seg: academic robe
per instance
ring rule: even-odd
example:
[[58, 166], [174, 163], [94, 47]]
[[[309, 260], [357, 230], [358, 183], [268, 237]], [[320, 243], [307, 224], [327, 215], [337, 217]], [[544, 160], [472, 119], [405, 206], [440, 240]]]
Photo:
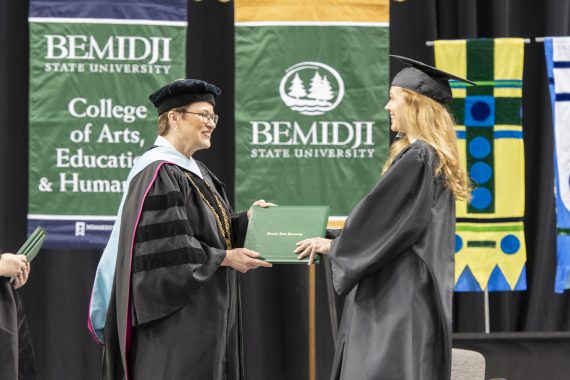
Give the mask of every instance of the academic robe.
[[405, 148], [371, 191], [350, 214], [341, 235], [332, 241], [330, 255], [334, 288], [341, 295], [347, 294], [338, 337], [331, 379], [383, 380], [444, 380], [450, 377], [452, 302], [454, 279], [454, 248], [455, 204], [454, 197], [441, 176], [433, 176], [438, 160], [435, 150], [426, 143], [419, 140]]
[[104, 330], [105, 341], [102, 378], [116, 380], [125, 378], [130, 380], [161, 379], [243, 379], [239, 288], [237, 274], [233, 269], [220, 266], [226, 255], [224, 241], [219, 232], [214, 215], [196, 190], [191, 186], [186, 174], [190, 175], [206, 197], [213, 201], [203, 180], [218, 194], [231, 217], [233, 247], [241, 246], [247, 226], [246, 213], [232, 214], [222, 183], [201, 163], [197, 162], [204, 180], [178, 166], [164, 161], [155, 161], [132, 178], [122, 212], [115, 275]]
[[36, 379], [35, 367], [33, 350], [31, 344], [29, 329], [22, 304], [16, 291], [9, 282], [9, 278], [0, 276], [0, 380], [31, 380]]

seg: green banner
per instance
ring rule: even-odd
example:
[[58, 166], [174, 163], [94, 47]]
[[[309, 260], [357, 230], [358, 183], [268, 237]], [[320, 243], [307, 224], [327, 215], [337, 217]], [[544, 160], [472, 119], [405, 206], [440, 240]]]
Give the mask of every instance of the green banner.
[[388, 28], [385, 24], [343, 25], [313, 23], [306, 25], [279, 23], [243, 23], [236, 23], [236, 209], [246, 208], [256, 199], [262, 198], [283, 205], [332, 205], [332, 215], [346, 215], [377, 181], [389, 146], [389, 119], [383, 108], [387, 101], [389, 75], [388, 66]]
[[[103, 20], [79, 22], [61, 20], [30, 20], [30, 55], [29, 164], [29, 230], [40, 224], [47, 225], [51, 240], [49, 246], [103, 246], [109, 234], [124, 188], [124, 182], [133, 163], [156, 138], [156, 111], [147, 97], [150, 93], [166, 83], [185, 75], [186, 22], [175, 23], [144, 21], [108, 23]], [[97, 221], [108, 220], [104, 224]]]

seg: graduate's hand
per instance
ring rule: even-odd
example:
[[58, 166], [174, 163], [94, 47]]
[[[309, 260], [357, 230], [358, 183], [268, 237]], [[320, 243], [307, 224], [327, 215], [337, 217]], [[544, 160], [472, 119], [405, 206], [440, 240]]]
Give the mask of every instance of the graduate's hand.
[[298, 255], [299, 261], [307, 256], [309, 256], [308, 266], [314, 262], [315, 257], [317, 253], [326, 254], [330, 254], [331, 242], [333, 240], [317, 237], [303, 240], [296, 243], [297, 247], [293, 252]]
[[11, 253], [5, 253], [0, 256], [0, 276], [10, 277], [14, 277], [26, 269], [27, 259], [24, 255], [19, 255]]
[[265, 208], [272, 206], [277, 206], [277, 205], [273, 203], [267, 202], [264, 200], [256, 200], [248, 210], [247, 213], [248, 220], [249, 219], [251, 218], [252, 208], [254, 206], [259, 206]]
[[253, 269], [260, 267], [272, 267], [272, 264], [257, 258], [261, 255], [254, 251], [244, 248], [235, 248], [237, 249], [227, 250], [226, 253], [226, 257], [221, 265], [224, 266], [228, 266], [242, 273], [246, 273], [248, 270]]
[[30, 264], [26, 262], [26, 267], [21, 273], [17, 275], [14, 279], [13, 285], [15, 289], [17, 289], [24, 285], [27, 281], [29, 277], [30, 268]]

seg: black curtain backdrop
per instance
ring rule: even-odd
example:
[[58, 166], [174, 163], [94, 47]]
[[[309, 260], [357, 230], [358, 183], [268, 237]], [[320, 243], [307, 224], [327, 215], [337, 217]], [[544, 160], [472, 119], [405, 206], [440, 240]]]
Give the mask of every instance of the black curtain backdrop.
[[[543, 44], [534, 42], [534, 37], [570, 35], [570, 0], [404, 0], [390, 3], [391, 52], [433, 63], [433, 50], [424, 43], [430, 40], [484, 37], [525, 37], [533, 41], [525, 46], [525, 62], [523, 99], [526, 172], [526, 208], [525, 229], [528, 255], [527, 272], [528, 292], [492, 293], [490, 297], [491, 331], [496, 332], [525, 332], [529, 334], [540, 332], [570, 332], [570, 299], [567, 293], [557, 296], [553, 291], [555, 264], [555, 221], [552, 158], [553, 141]], [[40, 379], [98, 379], [100, 348], [91, 339], [86, 327], [87, 308], [95, 270], [101, 250], [44, 250], [33, 262], [30, 281], [20, 292], [28, 315]], [[300, 265], [254, 271], [242, 276], [245, 357], [247, 379], [308, 379], [308, 268]], [[28, 148], [28, 0], [1, 0], [0, 5], [0, 186], [0, 247], [5, 251], [15, 251], [26, 237]], [[201, 78], [219, 85], [224, 91], [215, 109], [222, 118], [213, 140], [213, 148], [198, 155], [226, 184], [232, 198], [234, 185], [234, 45], [233, 4], [214, 0], [188, 1], [188, 76]], [[327, 379], [332, 361], [333, 348], [324, 265], [317, 267], [317, 379]], [[483, 296], [479, 293], [456, 294], [454, 305], [454, 331], [489, 340], [477, 347], [493, 352], [492, 337], [477, 335], [484, 329]], [[513, 378], [522, 378], [514, 360], [502, 361], [495, 351], [491, 365], [511, 366]], [[545, 361], [549, 368], [565, 365], [562, 360]], [[552, 345], [563, 342], [567, 351], [568, 339], [556, 339]], [[466, 340], [459, 340], [457, 345], [467, 347]], [[336, 310], [342, 306], [342, 300], [337, 298]], [[525, 347], [532, 352], [532, 340]], [[495, 339], [504, 341], [504, 335], [497, 335]], [[400, 67], [394, 66], [392, 76]]]

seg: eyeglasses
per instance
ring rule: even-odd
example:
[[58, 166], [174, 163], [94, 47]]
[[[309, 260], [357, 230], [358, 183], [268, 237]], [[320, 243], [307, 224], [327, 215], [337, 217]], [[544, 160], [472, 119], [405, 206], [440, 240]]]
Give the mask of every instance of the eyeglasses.
[[204, 123], [207, 123], [209, 119], [209, 121], [213, 122], [214, 126], [215, 124], [216, 126], [219, 119], [219, 115], [215, 114], [200, 113], [188, 111], [180, 111], [180, 113], [188, 113], [197, 115], [201, 118]]

